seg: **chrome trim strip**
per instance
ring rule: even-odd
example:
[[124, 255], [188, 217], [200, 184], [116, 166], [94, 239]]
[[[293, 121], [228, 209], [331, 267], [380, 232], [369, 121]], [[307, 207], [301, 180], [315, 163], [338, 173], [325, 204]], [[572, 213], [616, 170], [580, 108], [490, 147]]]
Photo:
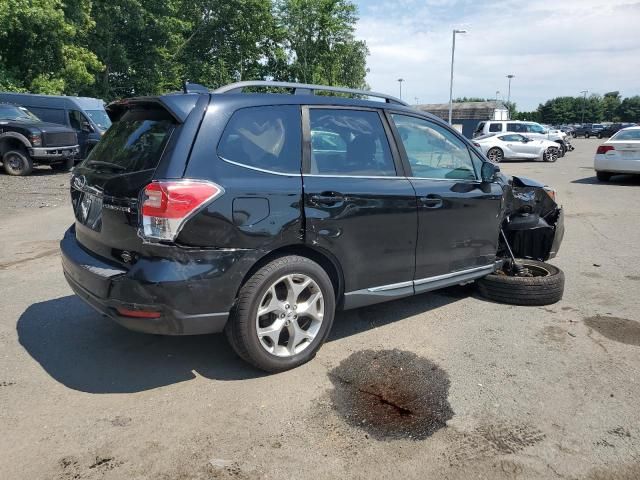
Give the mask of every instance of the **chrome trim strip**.
[[392, 284], [369, 288], [366, 290], [370, 292], [375, 292], [386, 291], [400, 288], [404, 288], [413, 286], [413, 281], [405, 281], [407, 282], [403, 282]]
[[291, 177], [295, 177], [301, 175], [301, 172], [291, 173], [277, 172], [275, 171], [264, 169], [247, 165], [233, 161], [219, 155], [217, 156], [225, 162], [244, 168], [265, 173], [283, 176]]
[[494, 263], [489, 265], [453, 272], [446, 274], [430, 277], [428, 277], [413, 281], [414, 285], [420, 285], [446, 279], [464, 275], [485, 270], [489, 270], [493, 271], [495, 267]]

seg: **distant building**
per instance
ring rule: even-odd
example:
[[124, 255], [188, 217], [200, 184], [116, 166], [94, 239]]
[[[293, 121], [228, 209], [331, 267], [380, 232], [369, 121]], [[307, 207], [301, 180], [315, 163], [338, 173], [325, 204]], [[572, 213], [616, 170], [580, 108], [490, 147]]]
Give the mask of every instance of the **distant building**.
[[[503, 102], [499, 101], [485, 101], [483, 102], [463, 102], [453, 103], [452, 114], [452, 124], [457, 130], [462, 132], [465, 137], [472, 138], [473, 133], [479, 121], [492, 120], [508, 120], [508, 110]], [[419, 110], [427, 112], [439, 117], [448, 122], [449, 110], [449, 103], [444, 104], [425, 104], [413, 105]]]

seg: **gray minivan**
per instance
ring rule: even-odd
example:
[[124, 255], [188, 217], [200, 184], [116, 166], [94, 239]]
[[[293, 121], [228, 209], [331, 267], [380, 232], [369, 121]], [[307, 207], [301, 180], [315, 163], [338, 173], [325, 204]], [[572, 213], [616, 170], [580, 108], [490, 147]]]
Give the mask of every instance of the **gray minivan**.
[[88, 97], [60, 96], [16, 93], [0, 93], [0, 101], [25, 107], [43, 121], [65, 125], [76, 130], [80, 149], [78, 159], [84, 159], [91, 150], [98, 142], [101, 137], [111, 124], [110, 120], [104, 108], [104, 100]]

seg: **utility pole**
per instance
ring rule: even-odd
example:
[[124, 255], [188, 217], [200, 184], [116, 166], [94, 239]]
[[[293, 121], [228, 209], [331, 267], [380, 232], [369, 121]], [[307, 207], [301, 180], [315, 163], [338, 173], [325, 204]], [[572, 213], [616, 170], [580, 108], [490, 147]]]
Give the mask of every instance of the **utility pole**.
[[397, 80], [399, 83], [399, 95], [400, 101], [402, 98], [402, 82], [405, 80], [402, 78], [398, 78]]
[[500, 93], [499, 89], [498, 91], [497, 89], [495, 96], [495, 100], [497, 103], [498, 99], [498, 96]]
[[460, 33], [461, 34], [467, 33], [466, 30], [458, 30], [454, 29], [452, 33], [452, 53], [451, 62], [450, 85], [450, 89], [449, 110], [449, 114], [448, 118], [450, 126], [452, 123], [452, 113], [453, 101], [452, 96], [453, 84], [454, 66], [455, 50], [455, 46], [456, 34]]
[[510, 114], [510, 99], [511, 81], [513, 77], [514, 79], [515, 75], [511, 74], [509, 74], [506, 76], [508, 79], [508, 97], [507, 101], [508, 117], [509, 121], [511, 119]]
[[415, 103], [417, 106], [419, 103], [419, 99], [416, 95], [416, 97], [414, 97]]
[[583, 94], [583, 103], [582, 114], [582, 118], [581, 123], [584, 124], [584, 120], [586, 103], [586, 96], [588, 92], [588, 90], [584, 90], [584, 91], [579, 92]]

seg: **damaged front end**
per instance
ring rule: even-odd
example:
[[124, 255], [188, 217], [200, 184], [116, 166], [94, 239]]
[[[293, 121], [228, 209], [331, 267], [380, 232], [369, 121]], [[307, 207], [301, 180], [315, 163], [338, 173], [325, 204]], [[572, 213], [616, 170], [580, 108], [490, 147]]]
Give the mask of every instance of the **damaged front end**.
[[[502, 214], [503, 221], [501, 225], [503, 233], [500, 237], [499, 246], [497, 254], [498, 258], [509, 259], [514, 257], [545, 261], [556, 256], [564, 235], [564, 215], [562, 207], [557, 204], [554, 190], [536, 181], [523, 177], [503, 177], [504, 200]], [[512, 254], [508, 252], [510, 246]]]

